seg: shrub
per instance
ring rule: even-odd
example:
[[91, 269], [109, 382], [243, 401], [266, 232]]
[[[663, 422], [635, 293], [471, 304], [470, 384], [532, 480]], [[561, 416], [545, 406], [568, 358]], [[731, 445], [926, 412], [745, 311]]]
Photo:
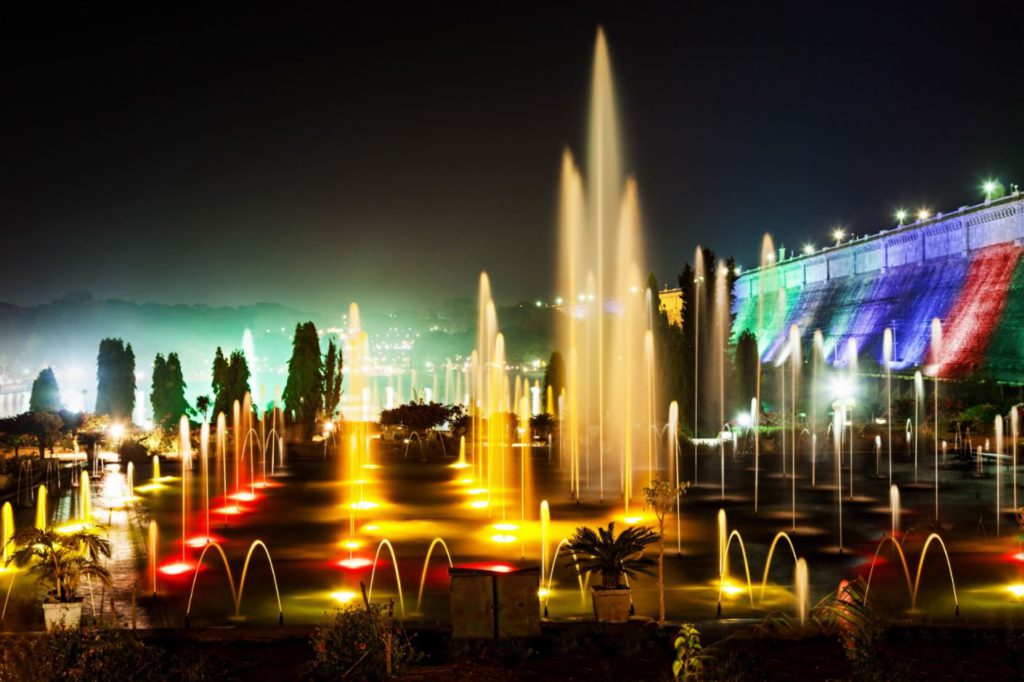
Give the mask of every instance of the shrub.
[[[386, 643], [388, 631], [387, 615], [383, 606], [378, 604], [370, 604], [368, 609], [362, 605], [350, 605], [337, 610], [330, 615], [327, 623], [317, 628], [312, 638], [314, 652], [313, 675], [319, 679], [337, 679], [348, 675], [356, 679], [383, 679], [387, 677], [386, 664]], [[392, 625], [391, 648], [392, 671], [397, 671], [415, 660], [416, 654], [407, 637]]]
[[690, 680], [700, 678], [703, 670], [703, 650], [700, 633], [694, 625], [683, 623], [680, 628], [674, 641], [675, 657], [672, 668], [675, 679]]
[[154, 648], [148, 647], [128, 631], [110, 626], [98, 626], [92, 628], [72, 629], [56, 628], [53, 632], [39, 636], [6, 639], [0, 647], [0, 682], [47, 682], [60, 679], [86, 682], [118, 680], [145, 680], [158, 679], [159, 654]]

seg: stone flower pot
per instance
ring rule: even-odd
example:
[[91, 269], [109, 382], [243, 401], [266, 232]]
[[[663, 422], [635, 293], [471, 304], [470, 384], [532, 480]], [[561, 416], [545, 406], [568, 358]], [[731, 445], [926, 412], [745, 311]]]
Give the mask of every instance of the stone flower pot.
[[50, 632], [59, 625], [69, 629], [75, 629], [79, 627], [82, 611], [83, 602], [82, 598], [78, 598], [73, 601], [67, 602], [45, 602], [42, 604], [43, 608], [46, 631]]
[[591, 590], [595, 617], [598, 622], [607, 622], [616, 623], [625, 622], [629, 619], [630, 605], [630, 588], [622, 588], [606, 589], [594, 586]]

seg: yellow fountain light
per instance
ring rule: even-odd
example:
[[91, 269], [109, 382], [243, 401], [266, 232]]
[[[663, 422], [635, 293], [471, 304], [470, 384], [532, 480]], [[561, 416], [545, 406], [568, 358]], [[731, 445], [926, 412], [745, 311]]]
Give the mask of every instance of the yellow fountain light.
[[356, 592], [349, 590], [338, 590], [330, 593], [330, 597], [336, 602], [342, 604], [347, 604], [355, 600], [359, 596]]
[[722, 582], [721, 589], [722, 594], [730, 597], [734, 597], [741, 594], [746, 590], [743, 587], [734, 583], [728, 579], [726, 579]]
[[1014, 598], [1019, 600], [1024, 599], [1024, 584], [1016, 583], [1014, 584], [1010, 584], [1005, 587], [1006, 591], [1010, 593]]
[[370, 470], [377, 469], [381, 468], [380, 467], [379, 465], [370, 463], [362, 464], [362, 468]]
[[375, 532], [380, 530], [380, 526], [377, 524], [367, 524], [362, 527], [362, 530], [369, 532]]
[[488, 490], [485, 488], [473, 488], [467, 490], [466, 493], [473, 496], [478, 495], [485, 494]]
[[491, 540], [496, 543], [502, 544], [506, 544], [515, 542], [517, 538], [513, 535], [500, 533], [495, 535], [491, 536]]
[[450, 468], [457, 469], [461, 469], [470, 468], [471, 464], [464, 462], [456, 462], [449, 465]]
[[469, 506], [474, 509], [486, 509], [489, 505], [488, 500], [481, 500], [474, 500], [469, 503]]
[[360, 510], [364, 510], [375, 509], [380, 505], [376, 502], [365, 500], [363, 501], [356, 502], [349, 505], [353, 509]]
[[341, 546], [346, 549], [353, 550], [361, 547], [363, 543], [359, 542], [360, 541], [350, 539], [345, 541], [341, 543]]
[[539, 598], [544, 599], [548, 598], [553, 591], [545, 587], [540, 587], [537, 592]]
[[514, 524], [508, 523], [498, 523], [493, 525], [493, 529], [501, 531], [505, 531], [505, 532], [518, 530], [518, 526]]
[[635, 525], [642, 522], [644, 519], [644, 515], [629, 515], [622, 518], [624, 522], [629, 525]]

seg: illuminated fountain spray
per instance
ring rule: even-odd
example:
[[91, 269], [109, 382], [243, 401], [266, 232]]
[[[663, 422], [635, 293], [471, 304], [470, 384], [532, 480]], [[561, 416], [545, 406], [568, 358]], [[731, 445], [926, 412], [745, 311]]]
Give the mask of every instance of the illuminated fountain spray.
[[224, 499], [227, 500], [227, 484], [226, 443], [227, 434], [226, 415], [222, 412], [217, 415], [216, 432], [216, 455], [215, 453], [217, 472], [217, 476]]
[[794, 586], [794, 591], [796, 599], [798, 617], [801, 626], [805, 626], [808, 615], [810, 602], [809, 575], [807, 561], [802, 557], [797, 560], [795, 571]]
[[160, 471], [160, 460], [159, 455], [154, 454], [152, 458], [152, 484], [156, 485], [160, 482], [161, 478]]
[[181, 486], [182, 520], [181, 524], [182, 534], [182, 564], [186, 563], [186, 549], [188, 545], [189, 495], [190, 478], [191, 446], [190, 426], [187, 417], [183, 415], [179, 422], [179, 451], [181, 459]]
[[876, 435], [874, 440], [876, 459], [876, 472], [875, 474], [876, 478], [880, 477], [880, 463], [882, 443], [881, 440], [881, 436]]
[[887, 327], [884, 331], [883, 336], [883, 362], [886, 374], [887, 411], [886, 415], [886, 419], [888, 434], [888, 472], [889, 484], [892, 485], [892, 423], [893, 419], [892, 410], [891, 375], [893, 353], [893, 333], [891, 328]]
[[205, 521], [204, 530], [204, 537], [208, 542], [210, 538], [210, 518], [209, 495], [209, 470], [208, 463], [210, 430], [208, 422], [204, 420], [201, 427], [200, 436], [200, 459], [202, 498]]
[[702, 247], [698, 245], [695, 252], [693, 289], [691, 299], [692, 303], [694, 324], [693, 331], [694, 359], [693, 379], [694, 407], [694, 419], [692, 428], [694, 455], [693, 484], [698, 485], [699, 392], [700, 382], [699, 362], [700, 348], [700, 311], [702, 299], [701, 288], [705, 281], [705, 274], [704, 253]]
[[[35, 527], [39, 530], [45, 531], [48, 525], [47, 500], [47, 489], [44, 483], [38, 486], [36, 500], [37, 504], [35, 520]], [[82, 473], [85, 474], [84, 470]]]
[[1012, 491], [1013, 509], [1019, 509], [1017, 501], [1017, 449], [1019, 433], [1019, 414], [1017, 406], [1015, 404], [1010, 411], [1010, 427], [1012, 458]]
[[1002, 457], [1004, 453], [1004, 424], [1002, 415], [996, 415], [994, 420], [995, 438], [995, 500], [996, 522], [996, 536], [1000, 537], [1001, 513], [1001, 496], [1002, 488], [1001, 473], [1003, 465], [1002, 462]]
[[810, 415], [811, 429], [811, 481], [812, 487], [816, 487], [816, 458], [817, 432], [816, 428], [817, 410], [818, 377], [820, 372], [820, 366], [824, 356], [824, 343], [823, 336], [820, 330], [815, 330], [812, 343], [812, 360], [811, 401], [811, 411]]
[[726, 362], [730, 318], [730, 293], [728, 285], [728, 270], [725, 264], [720, 262], [715, 271], [713, 298], [712, 327], [715, 336], [713, 349], [715, 357], [716, 376], [718, 387], [718, 422], [721, 433], [719, 434], [721, 499], [725, 499], [725, 441], [721, 436], [725, 431], [725, 384]]
[[938, 383], [942, 365], [942, 327], [939, 318], [933, 318], [931, 324], [931, 345], [932, 359], [934, 366], [934, 384], [933, 388], [934, 408], [934, 464], [935, 486], [934, 496], [935, 504], [935, 520], [939, 520], [939, 471], [938, 467], [939, 455], [939, 387]]
[[791, 399], [792, 413], [791, 426], [792, 432], [791, 445], [792, 449], [791, 484], [792, 510], [792, 529], [796, 530], [796, 457], [797, 451], [796, 428], [796, 403], [798, 379], [802, 365], [801, 348], [799, 329], [795, 324], [790, 327], [789, 346], [789, 357], [791, 370], [790, 374], [791, 382]]
[[149, 569], [152, 593], [155, 597], [157, 593], [157, 578], [158, 556], [158, 528], [156, 520], [150, 520], [148, 527], [148, 539]]
[[656, 470], [658, 465], [657, 458], [656, 441], [658, 430], [656, 417], [655, 370], [654, 340], [650, 317], [653, 313], [653, 292], [648, 288], [645, 293], [647, 300], [646, 304], [648, 309], [648, 328], [645, 332], [644, 341], [644, 352], [647, 381], [647, 462], [648, 476], [647, 485], [652, 486], [656, 476]]
[[915, 486], [918, 482], [918, 466], [920, 431], [920, 423], [919, 412], [924, 393], [924, 387], [922, 373], [918, 369], [914, 374], [914, 433], [913, 437], [914, 443], [914, 480]]
[[759, 401], [756, 397], [751, 400], [751, 420], [754, 436], [754, 510], [756, 514], [758, 510], [759, 486]]
[[88, 472], [83, 470], [80, 477], [79, 494], [79, 518], [84, 527], [92, 524], [91, 489], [90, 480]]
[[895, 537], [900, 529], [900, 515], [901, 511], [900, 496], [899, 490], [897, 485], [893, 484], [890, 488], [889, 492], [891, 512], [891, 535]]
[[606, 477], [616, 472], [624, 498], [636, 440], [632, 433], [649, 395], [648, 374], [639, 366], [631, 367], [642, 354], [646, 318], [638, 205], [635, 182], [624, 181], [619, 158], [619, 145], [611, 70], [605, 35], [599, 30], [595, 45], [591, 92], [585, 194], [581, 175], [568, 151], [563, 155], [560, 190], [558, 292], [567, 300], [566, 313], [559, 320], [559, 344], [567, 363], [567, 424], [572, 462], [579, 463], [579, 453], [586, 459], [583, 476], [573, 475], [574, 494], [579, 499], [577, 478], [590, 479], [590, 450], [596, 449], [597, 495], [602, 502], [606, 493]]
[[0, 568], [6, 567], [9, 556], [9, 542], [15, 533], [15, 529], [12, 506], [10, 502], [5, 502], [0, 510], [0, 541], [2, 545], [1, 549], [3, 565]]
[[542, 500], [540, 507], [540, 514], [541, 528], [540, 541], [541, 573], [542, 577], [547, 566], [548, 550], [550, 527], [550, 508], [547, 500]]
[[838, 535], [839, 545], [839, 553], [843, 552], [843, 528], [842, 505], [843, 492], [842, 489], [842, 436], [845, 429], [846, 416], [845, 415], [845, 406], [841, 402], [834, 411], [833, 432], [834, 450], [836, 462], [837, 502]]
[[[675, 488], [678, 490], [681, 483], [678, 447], [678, 402], [674, 400], [669, 404], [668, 425], [669, 436], [668, 445], [670, 468], [674, 476]], [[681, 507], [680, 496], [676, 495], [676, 526], [677, 554], [681, 556]]]
[[854, 499], [854, 452], [855, 440], [854, 401], [852, 396], [856, 389], [858, 374], [858, 359], [856, 343], [854, 338], [849, 338], [847, 345], [847, 359], [851, 390], [851, 398], [848, 403], [848, 408], [849, 412], [846, 416], [849, 423], [850, 443], [849, 479], [850, 483], [850, 499]]

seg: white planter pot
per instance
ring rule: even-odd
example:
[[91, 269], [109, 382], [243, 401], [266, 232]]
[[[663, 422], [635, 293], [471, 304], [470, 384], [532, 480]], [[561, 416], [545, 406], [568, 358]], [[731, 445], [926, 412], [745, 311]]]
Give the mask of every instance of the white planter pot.
[[46, 631], [49, 632], [59, 625], [69, 629], [75, 629], [79, 627], [81, 617], [83, 602], [79, 600], [72, 602], [43, 602], [43, 606]]
[[591, 588], [595, 618], [599, 622], [625, 622], [629, 620], [630, 600], [630, 588], [614, 589], [601, 589]]

